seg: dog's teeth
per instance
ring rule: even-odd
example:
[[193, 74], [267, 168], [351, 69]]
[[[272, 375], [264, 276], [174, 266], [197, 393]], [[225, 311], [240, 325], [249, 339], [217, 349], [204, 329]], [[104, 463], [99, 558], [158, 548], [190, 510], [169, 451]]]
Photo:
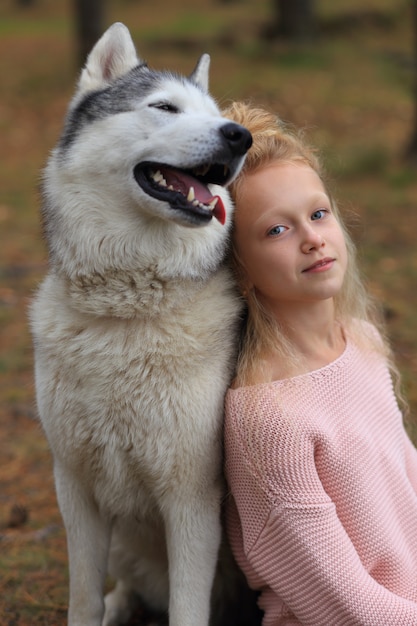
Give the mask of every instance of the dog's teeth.
[[173, 186], [171, 185], [169, 185], [168, 188], [170, 191], [174, 191], [175, 190]]
[[195, 195], [194, 188], [191, 186], [189, 189], [189, 191], [187, 197], [187, 201], [191, 202], [195, 199]]
[[162, 186], [167, 186], [167, 184], [160, 170], [158, 170], [152, 174], [152, 179], [158, 184]]
[[214, 197], [212, 201], [207, 205], [213, 211], [216, 206], [219, 199], [217, 195], [216, 197]]
[[192, 202], [193, 205], [197, 207], [202, 205], [201, 204], [197, 199], [196, 200], [195, 198]]
[[207, 165], [203, 165], [196, 169], [196, 171], [195, 171], [197, 176], [205, 176], [208, 172], [210, 170], [210, 166], [208, 163]]

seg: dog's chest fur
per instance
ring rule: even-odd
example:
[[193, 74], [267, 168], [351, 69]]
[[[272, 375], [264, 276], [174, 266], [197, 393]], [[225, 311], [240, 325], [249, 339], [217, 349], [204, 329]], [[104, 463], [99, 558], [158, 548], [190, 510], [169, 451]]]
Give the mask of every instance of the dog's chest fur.
[[[150, 270], [146, 289], [145, 273], [141, 273], [141, 290], [133, 277], [120, 273], [107, 276], [85, 278], [75, 282], [52, 273], [46, 278], [34, 303], [35, 334], [38, 338], [37, 353], [37, 379], [44, 389], [41, 412], [51, 446], [62, 460], [88, 479], [98, 501], [102, 500], [111, 511], [120, 515], [135, 514], [158, 499], [158, 492], [182, 479], [194, 463], [207, 463], [208, 475], [212, 474], [213, 453], [220, 455], [222, 390], [229, 377], [238, 303], [226, 272], [222, 270], [206, 282], [181, 282], [181, 286], [157, 281]], [[63, 416], [58, 420], [47, 416]], [[215, 302], [215, 310], [208, 305]]]

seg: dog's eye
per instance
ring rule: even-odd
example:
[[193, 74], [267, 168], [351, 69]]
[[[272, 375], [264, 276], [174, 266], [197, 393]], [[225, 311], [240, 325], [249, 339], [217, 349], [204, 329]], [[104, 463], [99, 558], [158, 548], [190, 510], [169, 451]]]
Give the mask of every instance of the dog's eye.
[[170, 113], [177, 113], [180, 111], [179, 110], [176, 106], [169, 102], [158, 102], [150, 105], [151, 107], [156, 108], [160, 110], [166, 111]]

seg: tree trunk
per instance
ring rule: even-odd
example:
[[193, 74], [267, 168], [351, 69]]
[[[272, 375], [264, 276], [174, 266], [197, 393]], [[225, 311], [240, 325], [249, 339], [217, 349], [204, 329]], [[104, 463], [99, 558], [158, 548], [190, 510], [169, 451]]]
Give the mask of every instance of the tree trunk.
[[410, 140], [406, 149], [405, 155], [408, 160], [417, 162], [417, 0], [413, 0], [412, 7], [412, 21], [414, 42], [413, 65], [413, 102], [414, 106], [413, 125]]
[[106, 0], [74, 0], [75, 25], [77, 50], [77, 63], [78, 67], [82, 67], [85, 63], [87, 57], [92, 48], [103, 33], [105, 29], [105, 10]]
[[316, 27], [314, 7], [314, 0], [272, 0], [273, 12], [273, 20], [269, 31], [271, 36], [280, 37], [303, 41], [312, 39], [315, 35]]

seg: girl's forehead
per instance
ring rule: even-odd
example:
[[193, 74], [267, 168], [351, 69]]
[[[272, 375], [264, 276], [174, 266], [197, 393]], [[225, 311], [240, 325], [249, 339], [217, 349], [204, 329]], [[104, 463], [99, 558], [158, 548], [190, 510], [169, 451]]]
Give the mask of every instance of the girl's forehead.
[[260, 210], [265, 204], [279, 207], [281, 204], [290, 205], [294, 202], [302, 202], [312, 196], [327, 197], [327, 193], [323, 183], [316, 171], [308, 165], [303, 163], [274, 162], [251, 173], [244, 175], [241, 181], [236, 199], [236, 217], [248, 211], [252, 212], [257, 205]]
[[242, 182], [249, 179], [253, 180], [262, 178], [275, 176], [280, 177], [310, 177], [319, 181], [323, 184], [319, 175], [316, 170], [303, 160], [297, 159], [293, 160], [275, 160], [269, 161], [253, 170], [246, 173], [243, 177]]

